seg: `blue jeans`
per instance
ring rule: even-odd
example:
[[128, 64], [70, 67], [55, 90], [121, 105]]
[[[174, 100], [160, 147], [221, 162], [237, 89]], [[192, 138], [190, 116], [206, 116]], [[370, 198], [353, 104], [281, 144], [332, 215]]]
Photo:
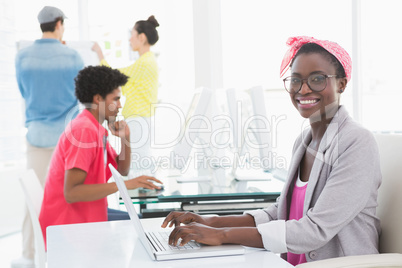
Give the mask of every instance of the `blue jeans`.
[[108, 221], [125, 220], [126, 220], [130, 219], [128, 213], [125, 211], [117, 210], [109, 208], [107, 209], [108, 217]]

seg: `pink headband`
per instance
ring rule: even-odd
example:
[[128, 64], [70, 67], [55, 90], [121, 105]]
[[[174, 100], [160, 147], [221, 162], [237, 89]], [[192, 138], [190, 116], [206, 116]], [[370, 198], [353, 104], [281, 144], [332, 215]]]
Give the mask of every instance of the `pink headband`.
[[318, 40], [312, 37], [304, 36], [298, 36], [294, 37], [290, 37], [287, 41], [287, 45], [291, 47], [289, 49], [286, 53], [282, 61], [280, 69], [280, 76], [282, 77], [287, 70], [289, 69], [289, 65], [299, 49], [306, 43], [314, 43], [319, 45], [325, 49], [334, 56], [335, 56], [344, 68], [347, 80], [348, 82], [351, 79], [352, 63], [351, 59], [348, 53], [340, 46], [337, 43], [325, 40]]

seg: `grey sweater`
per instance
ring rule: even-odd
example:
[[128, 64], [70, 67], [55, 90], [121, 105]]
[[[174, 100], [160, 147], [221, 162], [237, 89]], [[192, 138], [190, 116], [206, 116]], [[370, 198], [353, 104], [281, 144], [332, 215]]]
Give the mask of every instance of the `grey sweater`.
[[381, 182], [380, 160], [377, 145], [371, 132], [363, 128], [350, 117], [342, 105], [329, 125], [320, 144], [315, 161], [313, 165], [306, 191], [303, 216], [299, 221], [293, 220], [287, 220], [293, 187], [301, 160], [311, 139], [310, 129], [305, 130], [297, 139], [294, 146], [292, 160], [290, 164], [287, 181], [277, 203], [263, 210], [245, 212], [253, 215], [259, 231], [262, 236], [265, 248], [278, 253], [290, 252], [298, 254], [305, 253], [307, 261], [311, 261], [343, 256], [369, 254], [378, 253], [378, 244], [380, 229], [380, 222], [376, 216], [377, 198], [377, 192]]

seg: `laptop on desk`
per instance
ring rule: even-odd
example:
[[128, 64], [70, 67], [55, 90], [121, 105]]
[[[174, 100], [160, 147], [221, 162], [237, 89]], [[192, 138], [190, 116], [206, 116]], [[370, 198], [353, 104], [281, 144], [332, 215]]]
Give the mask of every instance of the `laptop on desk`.
[[162, 260], [185, 259], [191, 258], [219, 256], [238, 255], [244, 254], [245, 250], [243, 246], [239, 245], [232, 245], [210, 246], [196, 243], [193, 240], [182, 247], [173, 247], [167, 244], [167, 237], [169, 236], [170, 230], [163, 231], [157, 230], [144, 230], [140, 220], [129, 195], [122, 176], [110, 163], [109, 166], [127, 210], [134, 227], [142, 244], [152, 259], [159, 261]]

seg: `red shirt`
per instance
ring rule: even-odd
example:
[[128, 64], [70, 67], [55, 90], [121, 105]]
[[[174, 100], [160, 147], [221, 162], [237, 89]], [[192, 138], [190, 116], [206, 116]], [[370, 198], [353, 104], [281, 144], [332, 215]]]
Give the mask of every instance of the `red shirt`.
[[46, 243], [46, 228], [51, 225], [55, 225], [90, 222], [107, 221], [107, 198], [86, 202], [67, 203], [64, 196], [64, 183], [66, 170], [77, 168], [84, 170], [87, 174], [84, 184], [95, 184], [106, 183], [111, 176], [110, 170], [105, 168], [104, 145], [106, 141], [107, 164], [112, 163], [113, 166], [117, 167], [116, 159], [117, 155], [115, 151], [106, 140], [108, 133], [89, 111], [85, 110], [69, 123], [60, 138], [53, 154], [49, 169], [44, 191], [44, 197], [39, 218], [45, 241]]

